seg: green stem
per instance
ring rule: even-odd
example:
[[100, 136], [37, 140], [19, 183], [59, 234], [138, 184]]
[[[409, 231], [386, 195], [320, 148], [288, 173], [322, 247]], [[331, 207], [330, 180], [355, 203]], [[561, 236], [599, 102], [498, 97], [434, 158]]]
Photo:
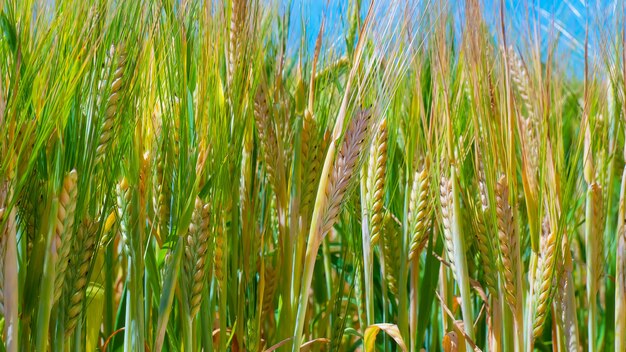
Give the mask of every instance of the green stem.
[[366, 175], [364, 171], [360, 174], [362, 175], [360, 184], [361, 192], [361, 205], [362, 219], [361, 223], [362, 227], [362, 240], [363, 254], [364, 280], [365, 292], [366, 314], [367, 320], [366, 325], [369, 326], [374, 323], [374, 306], [373, 297], [374, 293], [373, 284], [373, 253], [370, 240], [369, 225], [369, 217], [366, 196]]
[[598, 274], [595, 265], [597, 256], [602, 254], [598, 252], [598, 239], [594, 237], [603, 235], [598, 233], [593, 233], [595, 219], [594, 218], [594, 204], [592, 190], [587, 188], [585, 223], [585, 233], [587, 249], [586, 254], [586, 285], [588, 305], [589, 308], [587, 325], [588, 329], [588, 351], [592, 352], [595, 351], [595, 342], [597, 339], [597, 319], [598, 321], [596, 299], [597, 295], [596, 278]]
[[615, 351], [626, 351], [626, 252], [626, 235], [624, 233], [626, 210], [626, 167], [623, 173], [620, 197], [620, 201], [617, 231], [618, 235], [616, 249], [616, 256], [615, 309]]
[[[473, 312], [471, 298], [471, 294], [469, 286], [469, 277], [465, 253], [466, 251], [465, 239], [461, 230], [460, 204], [458, 184], [457, 180], [456, 167], [452, 165], [451, 169], [452, 191], [452, 200], [453, 210], [452, 215], [453, 219], [451, 227], [454, 252], [454, 261], [457, 272], [458, 284], [461, 295], [462, 302], [461, 307], [463, 317], [465, 333], [474, 341], [473, 316]], [[468, 351], [473, 347], [468, 343], [466, 343]]]
[[54, 197], [48, 213], [50, 217], [46, 241], [46, 252], [44, 260], [43, 277], [39, 305], [37, 312], [37, 324], [35, 350], [37, 352], [45, 352], [47, 349], [50, 315], [52, 306], [55, 276], [56, 254], [53, 254], [50, 249], [53, 238], [55, 219], [58, 208], [58, 198]]
[[419, 260], [419, 256], [416, 255], [410, 262], [411, 268], [411, 280], [410, 303], [410, 341], [411, 351], [418, 351], [418, 346], [416, 346], [417, 338], [417, 321], [418, 317], [419, 297], [419, 269], [420, 265]]

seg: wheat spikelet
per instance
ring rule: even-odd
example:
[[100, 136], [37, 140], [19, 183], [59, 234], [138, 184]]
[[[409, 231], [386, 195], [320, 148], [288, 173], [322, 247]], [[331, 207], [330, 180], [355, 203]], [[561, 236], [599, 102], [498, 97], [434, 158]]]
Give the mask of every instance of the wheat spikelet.
[[532, 114], [533, 110], [532, 109], [533, 103], [532, 105], [530, 94], [530, 90], [529, 77], [522, 60], [511, 46], [508, 48], [509, 58], [509, 68], [511, 73], [511, 77], [518, 91], [523, 102], [525, 107], [529, 114]]
[[480, 210], [473, 206], [475, 215], [475, 223], [476, 227], [475, 232], [476, 242], [480, 255], [486, 285], [492, 294], [497, 292], [497, 265], [495, 268], [493, 263], [497, 263], [493, 251], [493, 246], [490, 237], [488, 235], [485, 223], [484, 213]]
[[231, 84], [238, 64], [240, 64], [241, 58], [242, 41], [244, 33], [247, 8], [247, 0], [233, 0], [232, 3], [230, 23], [230, 31], [228, 47], [228, 58], [229, 62], [228, 69], [228, 83]]
[[513, 226], [513, 213], [509, 201], [509, 194], [507, 181], [505, 175], [501, 176], [496, 185], [496, 207], [498, 234], [500, 249], [500, 256], [501, 268], [504, 280], [505, 296], [507, 302], [513, 311], [517, 303], [516, 286], [516, 274], [515, 272], [519, 258], [519, 250]]
[[387, 156], [387, 124], [386, 119], [383, 119], [378, 126], [373, 142], [370, 148], [370, 154], [367, 177], [367, 201], [369, 208], [371, 245], [375, 246], [380, 238], [383, 216], [383, 203]]
[[592, 232], [587, 244], [588, 257], [591, 261], [591, 265], [587, 274], [593, 282], [593, 284], [588, 284], [588, 288], [593, 288], [596, 294], [600, 286], [600, 281], [602, 273], [603, 263], [603, 247], [604, 219], [603, 202], [602, 189], [599, 184], [594, 182], [589, 187], [588, 192], [588, 196], [590, 196], [593, 209], [592, 213], [593, 219], [585, 219], [592, 222]]
[[321, 219], [317, 233], [321, 239], [332, 228], [338, 216], [343, 197], [347, 190], [358, 162], [367, 134], [372, 114], [370, 110], [360, 110], [351, 121], [343, 140], [324, 193], [324, 195]]
[[389, 289], [394, 295], [398, 296], [398, 272], [399, 270], [397, 258], [397, 254], [399, 250], [400, 230], [398, 225], [391, 214], [386, 213], [383, 221], [382, 242], [382, 247], [383, 251], [385, 276]]
[[548, 226], [544, 226], [545, 231], [541, 238], [541, 242], [540, 251], [541, 257], [537, 267], [539, 276], [536, 282], [537, 286], [534, 293], [535, 308], [533, 326], [533, 334], [535, 339], [541, 335], [549, 306], [550, 299], [553, 292], [552, 288], [556, 258], [556, 243], [557, 233]]
[[421, 172], [415, 172], [411, 189], [409, 204], [408, 221], [411, 231], [410, 235], [411, 239], [408, 257], [410, 261], [420, 254], [425, 245], [428, 238], [427, 231], [430, 222], [429, 215], [430, 210], [428, 202], [429, 188], [429, 163], [427, 159]]
[[208, 255], [209, 231], [209, 204], [204, 202], [198, 197], [196, 197], [195, 206], [187, 236], [185, 250], [185, 263], [184, 268], [189, 287], [188, 292], [190, 313], [193, 318], [199, 310], [202, 297], [201, 295], [205, 284], [206, 262]]
[[[225, 217], [218, 220], [218, 223], [216, 231], [215, 242], [214, 268], [215, 274], [217, 280], [220, 285], [224, 282], [225, 277], [224, 268], [225, 265], [224, 260], [224, 255], [228, 248], [226, 248], [227, 243], [226, 238], [228, 231], [228, 219], [225, 219], [229, 215], [225, 215]], [[230, 208], [226, 206], [223, 214], [230, 214]]]
[[259, 351], [259, 339], [260, 333], [258, 327], [256, 323], [256, 317], [252, 316], [252, 317], [248, 319], [246, 326], [247, 326], [246, 331], [245, 343], [248, 351], [254, 352]]
[[267, 318], [271, 314], [273, 314], [274, 308], [274, 297], [278, 282], [277, 277], [277, 271], [273, 266], [266, 262], [264, 273], [263, 272], [265, 283], [265, 288], [263, 296], [262, 316]]
[[452, 272], [456, 279], [456, 272], [454, 260], [454, 247], [451, 229], [452, 225], [452, 198], [451, 200], [452, 192], [452, 183], [451, 179], [445, 176], [442, 176], [440, 187], [440, 196], [441, 212], [444, 236], [445, 247], [448, 261]]
[[167, 155], [164, 147], [161, 152], [158, 154], [156, 167], [155, 198], [156, 196], [155, 203], [156, 208], [155, 210], [158, 227], [160, 234], [160, 238], [166, 237], [169, 231], [170, 210], [171, 188], [169, 177], [169, 170], [167, 167]]
[[54, 298], [53, 302], [57, 302], [61, 296], [65, 279], [65, 273], [68, 266], [70, 250], [72, 247], [72, 235], [74, 219], [74, 213], [76, 208], [77, 188], [76, 190], [77, 174], [76, 170], [72, 170], [65, 176], [59, 196], [59, 202], [56, 219], [55, 230], [52, 248], [53, 255], [57, 257], [56, 264], [56, 269]]
[[575, 290], [572, 274], [573, 268], [573, 264], [568, 241], [567, 236], [564, 236], [562, 243], [562, 261], [558, 267], [559, 275], [560, 279], [557, 287], [558, 297], [556, 306], [557, 306], [558, 317], [562, 326], [565, 337], [565, 347], [568, 352], [579, 352], [577, 319], [576, 315]]
[[356, 301], [357, 309], [357, 313], [360, 324], [361, 329], [364, 330], [367, 325], [366, 309], [365, 306], [366, 305], [364, 284], [363, 271], [363, 267], [361, 263], [357, 262], [354, 267], [355, 272], [354, 279], [354, 289]]
[[111, 57], [115, 54], [117, 54], [117, 61], [116, 66], [111, 78], [110, 90], [105, 109], [103, 123], [101, 127], [98, 145], [96, 149], [96, 163], [101, 163], [111, 144], [116, 130], [116, 119], [118, 112], [118, 103], [121, 97], [121, 91], [123, 87], [123, 78], [126, 59], [126, 53], [123, 45], [116, 48], [112, 47], [111, 50]]
[[302, 169], [302, 194], [300, 210], [306, 220], [310, 218], [314, 203], [320, 174], [323, 160], [323, 156], [319, 152], [320, 148], [317, 136], [317, 124], [311, 112], [307, 109], [305, 112], [302, 130], [301, 139]]
[[519, 117], [521, 133], [523, 137], [522, 144], [522, 164], [524, 176], [528, 183], [529, 188], [528, 191], [530, 192], [529, 196], [536, 198], [537, 182], [538, 182], [537, 171], [539, 168], [539, 163], [540, 159], [539, 154], [539, 143], [537, 127], [534, 121], [529, 118], [525, 118], [521, 116]]
[[283, 175], [281, 167], [283, 164], [281, 158], [283, 152], [279, 150], [279, 146], [278, 139], [274, 123], [271, 118], [268, 106], [267, 97], [264, 87], [260, 87], [257, 92], [254, 105], [255, 121], [257, 129], [259, 140], [263, 148], [263, 157], [266, 167], [269, 181], [276, 193], [281, 192], [282, 177]]
[[486, 212], [489, 207], [489, 196], [486, 184], [486, 179], [485, 174], [484, 165], [480, 151], [477, 148], [478, 170], [478, 182], [480, 199], [482, 211]]
[[129, 207], [132, 196], [130, 186], [125, 176], [116, 186], [117, 200], [117, 210], [120, 227], [120, 232], [127, 255], [132, 256], [131, 246], [130, 229], [131, 224], [130, 220]]
[[73, 273], [73, 276], [66, 286], [67, 294], [69, 303], [67, 306], [67, 320], [65, 333], [67, 337], [72, 334], [77, 324], [83, 308], [83, 302], [86, 294], [85, 290], [89, 279], [89, 271], [92, 258], [95, 254], [96, 248], [96, 236], [97, 224], [90, 220], [86, 219], [79, 225], [73, 247], [74, 254], [73, 257], [77, 267]]

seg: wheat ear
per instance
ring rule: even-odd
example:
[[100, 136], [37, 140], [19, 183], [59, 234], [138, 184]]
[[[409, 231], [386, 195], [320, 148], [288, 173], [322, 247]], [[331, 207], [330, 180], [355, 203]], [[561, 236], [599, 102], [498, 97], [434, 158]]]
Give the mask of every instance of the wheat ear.
[[69, 256], [73, 238], [72, 235], [76, 205], [77, 191], [76, 187], [77, 177], [77, 170], [73, 170], [65, 176], [59, 196], [59, 205], [57, 213], [52, 251], [57, 255], [56, 266], [54, 297], [53, 302], [57, 302], [61, 296], [65, 279], [65, 273], [69, 263]]
[[514, 312], [517, 305], [516, 270], [519, 257], [519, 246], [514, 232], [513, 219], [513, 213], [509, 201], [509, 193], [507, 181], [505, 176], [501, 176], [496, 185], [496, 209], [498, 233], [498, 237], [500, 249], [500, 265], [504, 280], [505, 296], [506, 301]]
[[397, 260], [398, 251], [400, 250], [400, 244], [399, 244], [401, 233], [399, 225], [389, 212], [385, 214], [383, 222], [383, 229], [381, 237], [384, 261], [385, 278], [390, 291], [397, 296], [398, 294], [398, 280], [399, 264]]
[[408, 260], [410, 261], [419, 255], [425, 245], [428, 238], [427, 234], [427, 230], [429, 226], [430, 218], [430, 209], [428, 200], [429, 192], [429, 163], [427, 159], [422, 170], [414, 174], [410, 195], [408, 215], [408, 223], [411, 230], [410, 234], [411, 238], [409, 247]]
[[307, 221], [310, 218], [314, 203], [322, 164], [323, 156], [321, 149], [320, 142], [317, 133], [317, 124], [309, 109], [305, 110], [301, 138], [302, 170], [302, 192], [300, 212]]
[[343, 198], [354, 175], [355, 170], [366, 139], [372, 114], [368, 109], [360, 112], [351, 120], [345, 135], [334, 165], [324, 193], [323, 206], [317, 233], [319, 240], [330, 231], [337, 219]]
[[552, 287], [556, 261], [556, 254], [557, 250], [556, 245], [557, 233], [549, 224], [541, 237], [541, 241], [540, 251], [541, 257], [538, 263], [537, 268], [539, 274], [534, 294], [535, 309], [534, 313], [533, 330], [533, 335], [535, 339], [539, 337], [543, 330], [543, 326], [546, 319], [548, 309], [550, 305], [550, 300], [553, 293]]
[[233, 78], [235, 74], [236, 68], [240, 63], [241, 59], [242, 40], [244, 34], [247, 6], [248, 1], [244, 0], [233, 0], [232, 3], [230, 23], [230, 32], [228, 46], [228, 83], [232, 85]]
[[96, 250], [96, 236], [97, 224], [89, 220], [85, 220], [79, 225], [73, 247], [75, 261], [77, 268], [74, 273], [73, 281], [68, 283], [66, 287], [68, 291], [69, 303], [67, 310], [66, 336], [71, 335], [76, 327], [82, 312], [86, 289], [89, 278], [89, 271], [91, 262]]
[[384, 192], [387, 157], [387, 141], [388, 137], [387, 130], [387, 120], [383, 119], [379, 124], [370, 149], [370, 155], [368, 164], [367, 179], [367, 202], [369, 209], [369, 218], [371, 246], [375, 246], [378, 242], [380, 238], [383, 219], [383, 208]]
[[452, 211], [453, 213], [451, 196], [452, 190], [452, 184], [450, 179], [443, 175], [440, 184], [440, 195], [441, 213], [443, 229], [444, 241], [448, 263], [456, 281], [456, 270], [454, 260], [454, 247], [452, 235]]
[[110, 90], [105, 109], [103, 123], [101, 127], [98, 145], [96, 149], [96, 163], [101, 163], [112, 142], [113, 142], [116, 130], [116, 119], [118, 112], [118, 104], [121, 97], [123, 86], [123, 78], [126, 61], [126, 52], [123, 46], [119, 46], [119, 47], [111, 49], [111, 56], [117, 53], [117, 64], [111, 78]]
[[209, 252], [209, 204], [204, 202], [197, 196], [191, 222], [188, 231], [185, 250], [185, 261], [184, 270], [187, 278], [189, 307], [191, 316], [195, 317], [200, 308], [200, 304], [202, 299], [202, 292], [205, 284], [206, 264]]

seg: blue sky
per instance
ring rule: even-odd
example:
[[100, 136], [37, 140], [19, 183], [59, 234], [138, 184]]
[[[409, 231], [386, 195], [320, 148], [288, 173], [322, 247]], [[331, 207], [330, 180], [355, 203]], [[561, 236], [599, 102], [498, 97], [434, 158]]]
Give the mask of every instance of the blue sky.
[[[507, 24], [513, 33], [517, 33], [517, 39], [523, 40], [519, 30], [526, 22], [527, 9], [534, 9], [542, 29], [543, 45], [547, 44], [549, 38], [555, 38], [549, 33], [556, 33], [559, 37], [559, 53], [568, 60], [570, 65], [575, 68], [582, 66], [584, 55], [585, 28], [588, 22], [590, 29], [606, 29], [607, 24], [613, 20], [613, 12], [620, 11], [618, 3], [625, 0], [504, 0], [507, 7]], [[312, 47], [323, 16], [326, 18], [327, 32], [340, 33], [346, 20], [348, 4], [348, 0], [292, 0], [292, 38], [299, 38], [301, 29], [305, 28], [307, 35], [308, 46]], [[495, 26], [497, 22], [498, 7], [501, 0], [483, 0], [484, 15], [490, 25]], [[464, 0], [447, 0], [459, 18], [463, 16], [462, 11]], [[590, 52], [592, 55], [597, 45], [597, 39], [592, 32], [590, 39]], [[435, 2], [441, 0], [376, 0], [385, 4], [394, 1], [406, 1]], [[362, 0], [364, 5], [369, 4], [368, 0]], [[290, 0], [283, 0], [286, 5]]]

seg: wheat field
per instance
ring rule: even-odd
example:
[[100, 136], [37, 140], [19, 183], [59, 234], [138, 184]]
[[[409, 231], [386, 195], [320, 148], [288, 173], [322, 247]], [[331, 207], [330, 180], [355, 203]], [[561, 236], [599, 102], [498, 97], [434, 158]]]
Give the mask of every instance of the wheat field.
[[321, 1], [327, 9], [340, 3], [341, 13], [322, 12], [318, 21], [294, 0], [0, 0], [0, 351], [365, 351], [626, 351], [626, 9], [619, 0], [565, 1], [586, 26], [579, 34], [529, 0], [369, 0]]

